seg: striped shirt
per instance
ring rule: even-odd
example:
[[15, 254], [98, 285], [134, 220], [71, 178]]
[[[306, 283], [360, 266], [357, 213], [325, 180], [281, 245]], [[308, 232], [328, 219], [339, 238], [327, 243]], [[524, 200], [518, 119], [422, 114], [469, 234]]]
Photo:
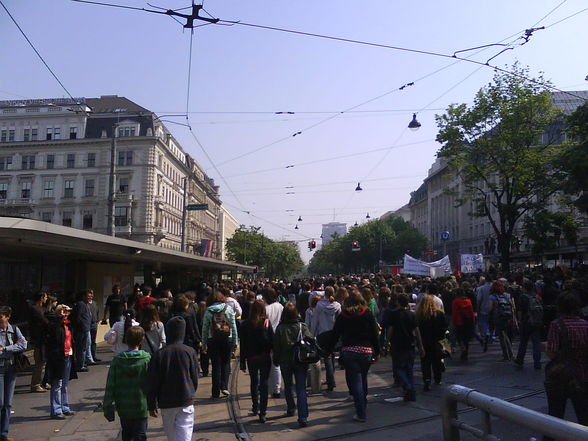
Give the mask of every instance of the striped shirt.
[[588, 383], [588, 322], [578, 317], [571, 318], [557, 319], [551, 322], [548, 333], [547, 350], [552, 353], [558, 353], [561, 357], [564, 353], [564, 348], [562, 348], [563, 330], [561, 325], [563, 320], [567, 332], [567, 340], [570, 347], [569, 353], [573, 362], [578, 368], [578, 377]]

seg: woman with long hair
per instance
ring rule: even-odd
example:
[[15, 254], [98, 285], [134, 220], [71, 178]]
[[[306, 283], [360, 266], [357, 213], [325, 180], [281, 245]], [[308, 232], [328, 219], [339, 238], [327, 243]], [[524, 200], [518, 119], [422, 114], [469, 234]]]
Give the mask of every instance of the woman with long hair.
[[252, 402], [252, 413], [255, 415], [259, 414], [259, 421], [265, 424], [268, 398], [268, 381], [270, 372], [271, 360], [271, 355], [274, 333], [270, 322], [266, 315], [265, 304], [262, 300], [256, 300], [249, 306], [249, 316], [241, 323], [240, 332], [240, 366], [242, 371], [246, 372], [246, 366], [249, 371], [250, 381], [250, 391]]
[[356, 413], [353, 419], [359, 422], [366, 422], [367, 395], [368, 387], [367, 375], [372, 361], [378, 357], [380, 349], [380, 345], [378, 337], [378, 327], [375, 319], [370, 309], [366, 304], [364, 297], [356, 291], [352, 291], [350, 295], [345, 299], [343, 310], [336, 319], [333, 329], [333, 341], [342, 340], [341, 354], [345, 370], [346, 381], [354, 401]]
[[[281, 372], [284, 383], [284, 390], [287, 406], [287, 416], [293, 416], [297, 410], [298, 416], [298, 423], [300, 427], [306, 427], [308, 424], [307, 420], [309, 416], [306, 389], [306, 383], [307, 379], [308, 365], [294, 362], [293, 351], [299, 336], [301, 334], [303, 338], [313, 338], [306, 324], [301, 322], [296, 306], [292, 303], [287, 303], [283, 310], [280, 323], [276, 328], [273, 343], [273, 361], [275, 365], [280, 367]], [[296, 401], [294, 400], [293, 391], [294, 385], [296, 389]]]
[[141, 345], [141, 349], [149, 354], [153, 354], [158, 350], [165, 346], [166, 342], [166, 337], [163, 323], [159, 319], [159, 315], [156, 306], [152, 304], [149, 304], [143, 309], [142, 318], [140, 324], [144, 331], [145, 332], [143, 341]]
[[499, 337], [501, 347], [503, 356], [503, 361], [511, 361], [513, 358], [512, 344], [513, 330], [516, 324], [515, 315], [515, 305], [510, 293], [506, 292], [506, 288], [503, 283], [499, 281], [492, 282], [490, 290], [490, 300], [491, 300], [489, 312], [492, 318], [495, 328], [495, 332]]
[[126, 343], [125, 336], [126, 331], [132, 326], [139, 326], [139, 323], [135, 319], [135, 313], [133, 309], [128, 309], [123, 312], [122, 318], [118, 322], [114, 323], [111, 329], [107, 331], [104, 337], [104, 340], [113, 346], [113, 353], [115, 356], [124, 351], [128, 350], [128, 347]]
[[423, 296], [418, 304], [415, 312], [418, 325], [424, 350], [424, 357], [421, 357], [421, 366], [423, 377], [425, 391], [430, 391], [431, 379], [431, 369], [433, 372], [433, 378], [436, 384], [440, 384], [442, 379], [442, 374], [444, 369], [439, 341], [446, 337], [447, 325], [444, 313], [436, 304], [432, 295], [427, 294]]

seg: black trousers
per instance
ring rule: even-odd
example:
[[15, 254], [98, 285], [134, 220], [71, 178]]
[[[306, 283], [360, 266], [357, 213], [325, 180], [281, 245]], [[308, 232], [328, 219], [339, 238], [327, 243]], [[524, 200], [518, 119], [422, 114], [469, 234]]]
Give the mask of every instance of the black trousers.
[[[555, 417], [563, 419], [565, 415], [565, 410], [568, 399], [571, 401], [579, 424], [586, 426], [588, 426], [588, 394], [586, 393], [575, 396], [570, 396], [560, 391], [554, 391], [546, 390], [546, 392], [548, 403], [548, 414]], [[554, 441], [554, 439], [545, 435], [542, 441]], [[588, 390], [588, 381], [583, 389]]]
[[135, 419], [121, 418], [120, 420], [122, 431], [122, 441], [146, 441], [147, 439], [146, 435], [147, 425], [148, 418], [141, 418]]

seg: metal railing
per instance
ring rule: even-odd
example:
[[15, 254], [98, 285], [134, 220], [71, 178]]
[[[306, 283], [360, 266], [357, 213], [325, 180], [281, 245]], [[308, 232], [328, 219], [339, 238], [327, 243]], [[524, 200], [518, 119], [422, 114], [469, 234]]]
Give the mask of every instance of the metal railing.
[[[500, 441], [500, 438], [492, 434], [491, 417], [493, 416], [532, 430], [538, 433], [549, 436], [560, 441], [588, 441], [588, 427], [540, 413], [478, 392], [472, 389], [458, 385], [448, 386], [443, 394], [442, 407], [442, 416], [444, 441], [460, 441], [460, 431], [462, 430], [471, 434], [480, 439], [487, 441]], [[458, 419], [457, 403], [462, 403], [478, 409], [482, 412], [482, 428], [475, 427]]]

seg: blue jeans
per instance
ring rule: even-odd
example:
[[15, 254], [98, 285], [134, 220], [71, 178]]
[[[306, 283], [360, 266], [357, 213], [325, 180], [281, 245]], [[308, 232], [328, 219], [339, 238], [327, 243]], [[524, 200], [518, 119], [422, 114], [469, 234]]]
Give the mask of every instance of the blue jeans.
[[357, 416], [365, 420], [366, 416], [368, 385], [367, 376], [371, 363], [371, 355], [346, 351], [341, 354], [344, 362], [346, 381], [353, 397]]
[[4, 437], [8, 436], [9, 429], [10, 415], [16, 380], [16, 371], [13, 365], [1, 366], [0, 369], [0, 435]]
[[146, 441], [147, 439], [146, 435], [147, 425], [148, 418], [139, 418], [135, 419], [121, 418], [120, 422], [122, 430], [122, 441]]
[[334, 355], [329, 356], [323, 359], [325, 366], [326, 377], [327, 387], [332, 389], [336, 387], [335, 376], [335, 372]]
[[265, 415], [268, 401], [268, 383], [271, 363], [271, 359], [269, 355], [268, 356], [251, 359], [247, 359], [247, 363], [250, 379], [250, 391], [253, 410], [257, 410], [261, 414]]
[[415, 349], [409, 349], [409, 350], [397, 352], [392, 352], [392, 357], [393, 369], [396, 375], [396, 377], [400, 382], [404, 390], [414, 390], [414, 373]]
[[[281, 372], [284, 383], [284, 392], [288, 411], [290, 412], [297, 408], [298, 418], [299, 421], [306, 421], [309, 415], [306, 390], [306, 382], [308, 369], [308, 365], [291, 362], [290, 363], [280, 365]], [[294, 401], [293, 392], [293, 377], [296, 390], [296, 402]]]
[[69, 381], [72, 364], [72, 356], [67, 356], [65, 362], [64, 370], [62, 374], [62, 379], [54, 379], [51, 384], [50, 398], [51, 404], [51, 416], [53, 416], [69, 412], [70, 410], [68, 398], [67, 388]]
[[521, 326], [520, 333], [520, 341], [516, 361], [520, 364], [524, 363], [528, 341], [531, 339], [532, 344], [533, 358], [535, 367], [541, 367], [541, 348], [540, 337], [541, 327], [532, 327], [528, 325], [526, 326]]
[[490, 318], [489, 314], [483, 314], [479, 313], [477, 317], [477, 322], [480, 333], [482, 338], [488, 337], [491, 342], [493, 339], [492, 332], [491, 334], [490, 327]]

